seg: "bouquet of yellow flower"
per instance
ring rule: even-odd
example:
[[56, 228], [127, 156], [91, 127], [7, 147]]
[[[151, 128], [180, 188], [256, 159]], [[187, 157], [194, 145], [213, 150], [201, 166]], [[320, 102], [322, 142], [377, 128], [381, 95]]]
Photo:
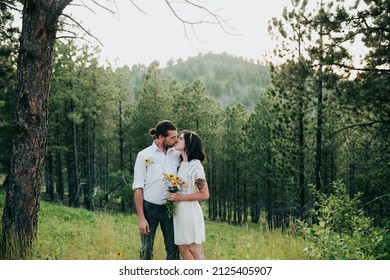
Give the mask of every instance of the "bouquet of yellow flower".
[[[180, 178], [173, 174], [169, 174], [163, 173], [164, 178], [163, 179], [166, 183], [167, 187], [167, 191], [173, 193], [180, 191], [181, 187], [185, 185], [185, 182]], [[172, 217], [175, 213], [175, 202], [173, 201], [166, 200], [165, 206], [167, 207], [169, 217]]]

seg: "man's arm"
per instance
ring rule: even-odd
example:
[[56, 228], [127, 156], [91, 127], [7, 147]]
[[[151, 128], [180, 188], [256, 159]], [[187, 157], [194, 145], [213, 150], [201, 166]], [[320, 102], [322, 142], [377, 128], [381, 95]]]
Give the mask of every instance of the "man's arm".
[[144, 214], [143, 203], [143, 189], [141, 188], [136, 188], [134, 191], [134, 197], [137, 214], [139, 230], [140, 230], [141, 234], [145, 234], [145, 235], [149, 234], [150, 231], [148, 222], [147, 221]]
[[144, 213], [143, 202], [144, 198], [143, 189], [144, 184], [146, 175], [146, 170], [145, 159], [138, 153], [134, 167], [134, 179], [133, 186], [134, 194], [134, 198], [137, 214], [139, 230], [140, 230], [141, 234], [149, 234], [149, 225], [145, 217]]

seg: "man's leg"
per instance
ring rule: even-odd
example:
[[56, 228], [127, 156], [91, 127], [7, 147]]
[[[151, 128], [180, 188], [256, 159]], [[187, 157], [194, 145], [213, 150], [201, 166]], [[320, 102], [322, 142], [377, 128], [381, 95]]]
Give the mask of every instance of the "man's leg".
[[167, 255], [166, 259], [169, 260], [178, 260], [180, 259], [177, 245], [174, 242], [174, 234], [173, 223], [173, 219], [168, 217], [168, 214], [165, 207], [164, 211], [160, 212], [161, 221], [160, 219], [162, 233], [163, 233], [164, 242]]
[[159, 222], [158, 219], [159, 211], [155, 211], [157, 210], [149, 203], [145, 201], [144, 202], [144, 208], [145, 218], [147, 219], [149, 226], [150, 231], [148, 235], [145, 235], [141, 234], [141, 245], [142, 247], [140, 253], [140, 259], [143, 260], [149, 260], [153, 259], [153, 248], [155, 236], [157, 228]]

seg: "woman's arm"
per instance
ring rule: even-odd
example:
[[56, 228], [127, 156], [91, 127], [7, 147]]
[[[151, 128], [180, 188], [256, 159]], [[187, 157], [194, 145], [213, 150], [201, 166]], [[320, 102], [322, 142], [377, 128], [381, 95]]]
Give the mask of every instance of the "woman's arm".
[[175, 201], [201, 201], [208, 200], [209, 198], [209, 191], [207, 181], [203, 179], [197, 179], [195, 183], [198, 188], [198, 190], [196, 193], [192, 194], [168, 193], [168, 200]]

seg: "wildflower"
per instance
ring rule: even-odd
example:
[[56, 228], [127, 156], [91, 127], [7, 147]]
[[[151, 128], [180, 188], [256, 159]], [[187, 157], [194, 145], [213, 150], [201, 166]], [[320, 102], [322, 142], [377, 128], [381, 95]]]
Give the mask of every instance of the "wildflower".
[[[185, 185], [185, 182], [180, 178], [173, 174], [169, 174], [163, 173], [164, 177], [163, 179], [166, 183], [168, 193], [169, 192], [174, 193], [180, 191], [181, 187]], [[169, 217], [172, 217], [175, 213], [175, 202], [173, 201], [166, 200], [165, 205], [167, 208]]]
[[153, 157], [150, 157], [146, 159], [145, 162], [145, 166], [148, 167], [152, 162], [153, 164], [152, 158]]

